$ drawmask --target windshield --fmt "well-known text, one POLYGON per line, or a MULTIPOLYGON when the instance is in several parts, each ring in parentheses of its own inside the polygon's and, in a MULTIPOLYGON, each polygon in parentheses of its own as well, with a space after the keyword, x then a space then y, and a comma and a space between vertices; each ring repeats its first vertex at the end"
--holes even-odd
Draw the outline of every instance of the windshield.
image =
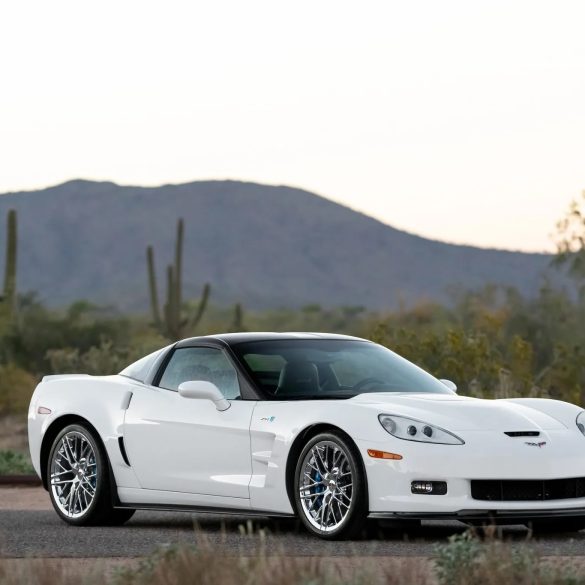
POLYGON ((308 339, 261 341, 236 344, 231 347, 257 385, 270 396, 277 399, 308 398, 322 399, 333 398, 350 398, 362 393, 385 392, 453 394, 450 390, 435 378, 410 362, 385 348, 370 342, 347 340, 308 339))

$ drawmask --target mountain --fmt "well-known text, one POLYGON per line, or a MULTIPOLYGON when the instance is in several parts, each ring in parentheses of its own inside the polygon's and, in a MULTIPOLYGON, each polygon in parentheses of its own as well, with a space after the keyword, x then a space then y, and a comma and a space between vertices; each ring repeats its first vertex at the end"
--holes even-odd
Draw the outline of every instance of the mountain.
MULTIPOLYGON (((511 285, 529 295, 535 293, 549 268, 550 256, 476 248, 433 241, 394 229, 372 218, 304 190, 232 181, 205 181, 148 188, 75 180, 44 190, 0 194, 0 227, 9 209, 18 210, 18 282, 20 291, 35 290, 48 305, 62 305, 81 298, 126 309, 143 310, 148 306, 145 248, 151 243, 155 248, 160 294, 164 283, 166 265, 172 258, 177 218, 185 218, 184 278, 187 295, 197 296, 204 282, 211 282, 214 302, 231 303, 239 300, 249 307, 297 306, 315 302, 325 306, 362 305, 374 309, 395 307, 400 301, 409 304, 425 298, 448 302, 453 287, 476 288, 488 283, 511 285)), ((3 236, 0 240, 0 262, 4 254, 3 236)))

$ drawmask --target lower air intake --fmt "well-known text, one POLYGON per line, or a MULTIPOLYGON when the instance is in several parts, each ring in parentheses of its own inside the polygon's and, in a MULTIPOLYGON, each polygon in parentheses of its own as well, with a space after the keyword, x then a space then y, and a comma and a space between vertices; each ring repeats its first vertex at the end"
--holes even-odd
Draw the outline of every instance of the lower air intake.
POLYGON ((471 480, 471 494, 473 499, 487 501, 531 501, 554 500, 585 498, 585 478, 571 478, 567 479, 541 480, 471 480))

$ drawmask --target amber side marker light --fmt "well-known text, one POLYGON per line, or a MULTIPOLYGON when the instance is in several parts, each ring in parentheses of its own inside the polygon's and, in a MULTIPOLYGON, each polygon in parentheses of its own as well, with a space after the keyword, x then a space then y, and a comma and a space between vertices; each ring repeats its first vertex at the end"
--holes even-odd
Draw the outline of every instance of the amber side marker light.
POLYGON ((378 450, 368 449, 368 455, 373 458, 384 459, 397 460, 401 460, 403 459, 402 455, 397 454, 378 450))

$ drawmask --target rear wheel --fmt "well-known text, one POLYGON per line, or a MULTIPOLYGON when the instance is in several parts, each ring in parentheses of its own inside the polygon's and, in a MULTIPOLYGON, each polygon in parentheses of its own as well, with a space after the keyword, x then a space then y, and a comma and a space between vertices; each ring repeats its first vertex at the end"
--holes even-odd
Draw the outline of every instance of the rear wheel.
POLYGON ((50 497, 57 514, 67 523, 75 525, 120 525, 127 521, 135 511, 130 509, 115 509, 112 505, 112 484, 107 456, 99 440, 89 428, 82 424, 74 424, 66 427, 58 434, 51 448, 48 463, 48 480, 50 497))
POLYGON ((298 460, 295 473, 294 496, 297 512, 301 520, 310 532, 326 539, 339 539, 350 538, 358 535, 364 525, 367 514, 367 494, 366 483, 359 454, 353 445, 340 433, 332 431, 320 434, 312 438, 303 449, 298 460))
POLYGON ((536 534, 548 534, 557 533, 578 532, 585 529, 585 518, 569 518, 565 519, 549 519, 535 520, 525 525, 536 534))

